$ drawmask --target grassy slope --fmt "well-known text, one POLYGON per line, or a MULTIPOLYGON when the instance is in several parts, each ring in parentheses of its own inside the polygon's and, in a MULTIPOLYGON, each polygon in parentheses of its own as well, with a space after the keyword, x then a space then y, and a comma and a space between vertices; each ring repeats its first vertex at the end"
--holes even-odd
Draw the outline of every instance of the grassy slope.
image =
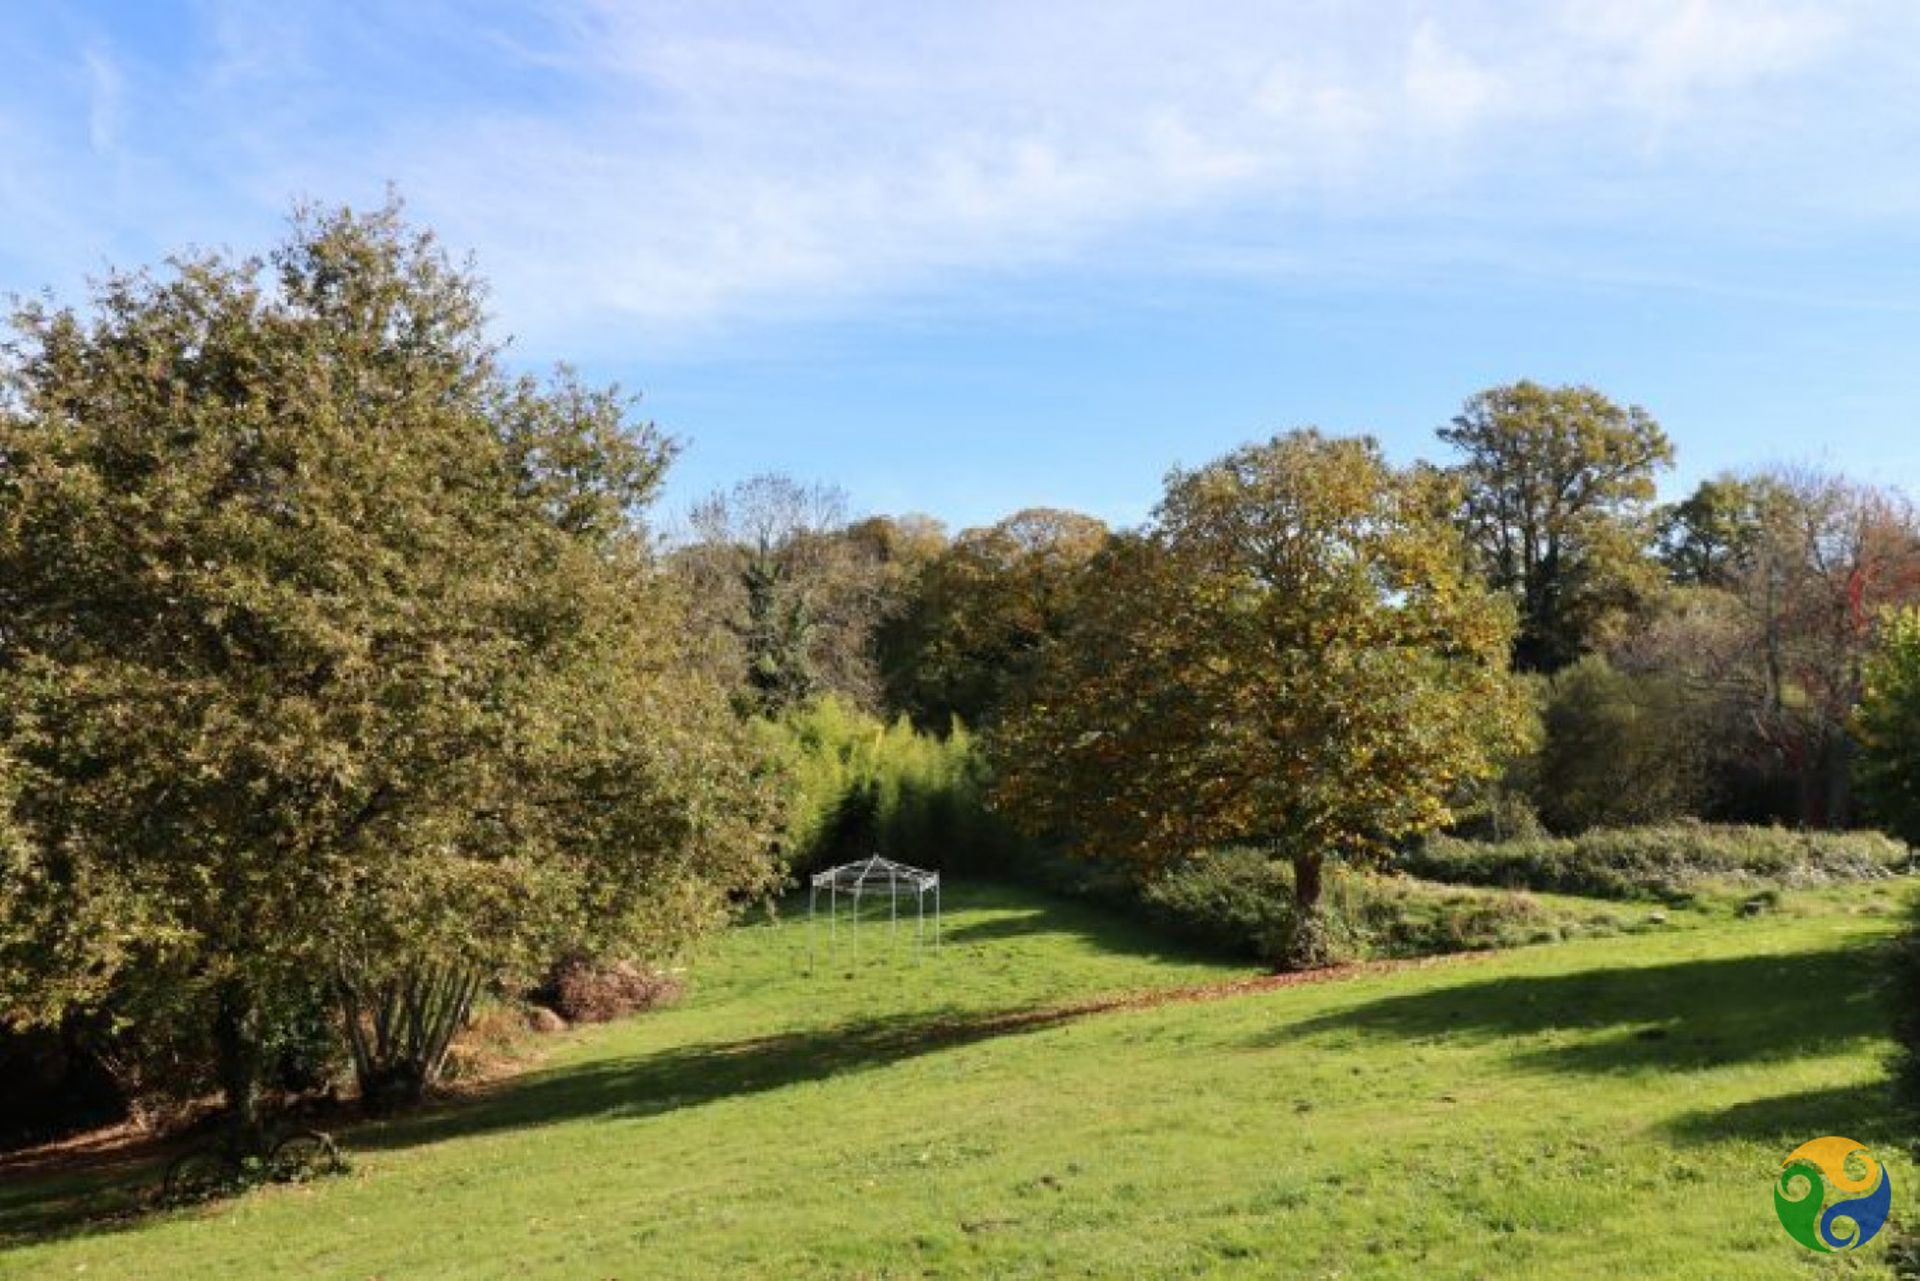
MULTIPOLYGON (((948 948, 936 962, 879 964, 876 949, 805 978, 803 936, 791 926, 737 929, 699 963, 697 994, 667 1013, 567 1036, 545 1069, 482 1101, 351 1138, 359 1168, 350 1179, 16 1248, 0 1258, 4 1276, 247 1277, 1063 1276, 1748 1277, 1884 1274, 1879 1241, 1860 1259, 1817 1259, 1792 1244, 1773 1221, 1768 1181, 1788 1148, 1825 1132, 1860 1138, 1891 1162, 1900 1214, 1915 1180, 1882 1116, 1873 956, 1895 888, 1875 886, 1824 895, 1807 915, 1693 921, 1691 928, 1554 945, 1212 1003, 1112 1013, 1009 1033, 986 1024, 989 1013, 1119 988, 1193 982, 1235 971, 1171 953, 1100 915, 999 888, 951 898, 948 948)), ((20 1232, 46 1211, 45 1189, 0 1188, 0 1231, 20 1232)))

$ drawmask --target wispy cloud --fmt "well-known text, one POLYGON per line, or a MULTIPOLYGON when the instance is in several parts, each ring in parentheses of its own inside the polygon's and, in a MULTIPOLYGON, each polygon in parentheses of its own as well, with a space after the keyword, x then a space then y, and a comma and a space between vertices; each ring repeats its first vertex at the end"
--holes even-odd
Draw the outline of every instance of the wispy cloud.
POLYGON ((103 47, 96 46, 88 49, 82 54, 88 89, 88 136, 93 152, 103 154, 113 151, 120 136, 122 108, 122 80, 112 55, 103 47))
MULTIPOLYGON (((1499 224, 1523 190, 1530 217, 1629 218, 1649 204, 1664 216, 1763 228, 1820 203, 1850 218, 1915 212, 1916 19, 1905 0, 1571 0, 1522 6, 1487 0, 1179 6, 1126 0, 936 6, 824 3, 553 4, 533 17, 429 3, 394 11, 199 6, 189 56, 128 75, 95 44, 82 46, 92 150, 142 149, 157 171, 149 210, 92 197, 84 172, 46 175, 76 213, 112 227, 111 244, 200 222, 228 229, 236 198, 256 217, 298 194, 365 197, 393 178, 427 219, 479 253, 509 324, 542 344, 711 332, 748 318, 846 307, 987 271, 1089 261, 1143 267, 1206 227, 1242 246, 1284 252, 1290 219, 1331 214, 1383 218, 1433 211, 1499 224)), ((6 230, 19 235, 31 212, 0 196, 6 230)))

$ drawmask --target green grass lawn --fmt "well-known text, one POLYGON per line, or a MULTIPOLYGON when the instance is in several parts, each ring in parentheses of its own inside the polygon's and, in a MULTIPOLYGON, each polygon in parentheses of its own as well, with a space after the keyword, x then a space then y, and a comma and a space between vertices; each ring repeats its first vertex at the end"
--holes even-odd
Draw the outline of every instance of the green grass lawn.
POLYGON ((804 931, 791 923, 734 929, 694 962, 690 997, 665 1012, 556 1038, 543 1067, 475 1099, 400 1123, 348 1132, 355 1173, 308 1188, 272 1189, 199 1210, 56 1228, 61 1215, 112 1201, 99 1179, 0 1183, 0 1276, 258 1278, 1122 1276, 1680 1278, 1885 1276, 1884 1235, 1858 1257, 1815 1257, 1791 1242, 1773 1219, 1770 1177, 1789 1148, 1829 1132, 1866 1141, 1893 1171, 1896 1219, 1911 1205, 1915 1174, 1883 1112, 1883 1019, 1875 1004, 1876 954, 1905 883, 1827 891, 1756 919, 1701 916, 1664 929, 1555 944, 1229 999, 1055 1019, 1008 1020, 1007 1013, 1125 989, 1191 984, 1248 972, 1181 953, 1097 911, 995 886, 950 893, 945 950, 919 962, 870 927, 808 977, 804 931))

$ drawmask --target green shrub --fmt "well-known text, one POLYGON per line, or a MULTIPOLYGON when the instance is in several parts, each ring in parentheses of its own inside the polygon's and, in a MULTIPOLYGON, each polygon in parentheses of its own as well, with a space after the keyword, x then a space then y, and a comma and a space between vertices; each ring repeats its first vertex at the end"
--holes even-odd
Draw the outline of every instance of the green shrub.
POLYGON ((1454 820, 1445 830, 1448 835, 1469 840, 1502 840, 1531 838, 1547 835, 1547 830, 1526 791, 1501 779, 1469 799, 1455 803, 1454 820))
POLYGON ((1251 850, 1232 849, 1195 857, 1139 888, 1139 899, 1149 917, 1173 934, 1218 952, 1270 962, 1286 954, 1294 926, 1293 884, 1290 866, 1251 850))
POLYGON ((1857 769, 1862 797, 1885 827, 1911 842, 1920 843, 1920 738, 1913 731, 1920 722, 1920 607, 1891 612, 1882 619, 1875 652, 1865 667, 1863 696, 1855 715, 1854 728, 1860 744, 1857 769))
MULTIPOLYGON (((1329 869, 1322 912, 1338 960, 1416 956, 1527 945, 1578 935, 1617 932, 1622 922, 1609 911, 1578 916, 1549 908, 1528 894, 1460 888, 1339 867, 1329 869)), ((1196 856, 1138 890, 1139 902, 1149 917, 1168 931, 1215 951, 1270 963, 1287 956, 1294 922, 1291 868, 1252 850, 1232 849, 1196 856)))
POLYGON ((889 724, 830 697, 757 724, 785 765, 793 790, 785 853, 789 870, 796 875, 873 853, 946 871, 997 872, 1007 870, 1025 846, 1009 825, 985 809, 986 766, 966 728, 956 722, 945 737, 917 731, 904 716, 889 724))
MULTIPOLYGON (((1866 668, 1864 695, 1853 725, 1860 739, 1859 779, 1864 797, 1877 817, 1908 841, 1920 841, 1920 750, 1912 730, 1920 717, 1920 611, 1905 608, 1883 618, 1876 651, 1866 668)), ((1895 1043, 1892 1071, 1894 1101, 1910 1139, 1920 1130, 1920 903, 1911 908, 1907 928, 1890 947, 1885 988, 1895 1043)), ((1920 1278, 1920 1231, 1910 1227, 1899 1229, 1888 1254, 1897 1277, 1920 1278)))
POLYGON ((1569 834, 1593 827, 1655 823, 1701 812, 1711 797, 1721 746, 1713 708, 1686 682, 1669 675, 1620 671, 1598 656, 1588 656, 1554 676, 1549 683, 1543 711, 1544 736, 1533 770, 1539 816, 1550 830, 1569 834))
POLYGON ((1402 857, 1402 868, 1416 876, 1440 882, 1588 895, 1608 898, 1683 901, 1714 883, 1790 889, 1887 876, 1907 863, 1906 847, 1875 832, 1803 832, 1774 827, 1719 825, 1685 821, 1641 827, 1591 830, 1574 837, 1541 837, 1484 843, 1436 835, 1402 857))
POLYGON ((1549 906, 1527 892, 1460 888, 1402 876, 1370 875, 1360 924, 1374 955, 1400 957, 1496 949, 1617 933, 1627 925, 1614 910, 1584 911, 1549 906))

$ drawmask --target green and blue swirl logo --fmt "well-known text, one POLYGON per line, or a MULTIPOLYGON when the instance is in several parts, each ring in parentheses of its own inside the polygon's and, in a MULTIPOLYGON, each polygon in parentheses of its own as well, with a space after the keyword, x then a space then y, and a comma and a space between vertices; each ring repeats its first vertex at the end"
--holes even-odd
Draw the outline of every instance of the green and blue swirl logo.
POLYGON ((1774 1203, 1778 1217, 1788 1233, 1802 1245, 1817 1252, 1848 1252, 1863 1246, 1882 1229, 1891 1207, 1891 1179, 1885 1167, 1871 1157, 1864 1146, 1845 1137, 1827 1136, 1803 1144, 1788 1155, 1774 1184, 1774 1203))

